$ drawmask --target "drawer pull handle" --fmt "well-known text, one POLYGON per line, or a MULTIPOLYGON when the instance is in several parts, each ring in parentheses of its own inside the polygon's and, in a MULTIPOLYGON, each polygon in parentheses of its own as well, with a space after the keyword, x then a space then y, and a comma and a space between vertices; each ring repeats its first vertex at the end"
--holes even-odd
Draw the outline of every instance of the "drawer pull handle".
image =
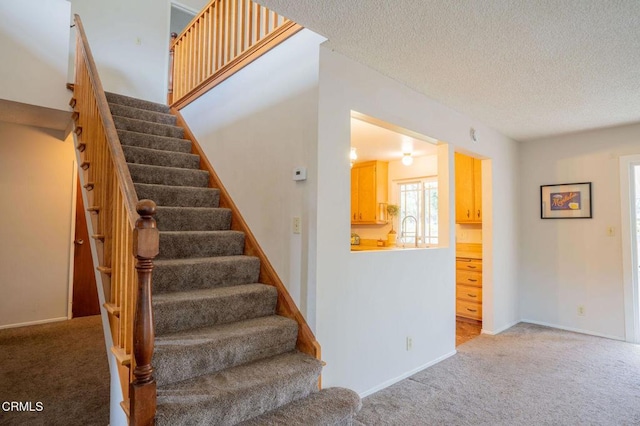
POLYGON ((474 265, 468 265, 466 266, 470 269, 475 269, 478 268, 474 265))
POLYGON ((472 282, 476 282, 479 280, 475 279, 468 278, 468 281, 472 282))
POLYGON ((469 294, 470 293, 466 294, 470 297, 475 298, 477 297, 477 295, 469 294))
POLYGON ((467 308, 466 308, 469 312, 473 312, 474 313, 478 311, 473 309, 467 308))

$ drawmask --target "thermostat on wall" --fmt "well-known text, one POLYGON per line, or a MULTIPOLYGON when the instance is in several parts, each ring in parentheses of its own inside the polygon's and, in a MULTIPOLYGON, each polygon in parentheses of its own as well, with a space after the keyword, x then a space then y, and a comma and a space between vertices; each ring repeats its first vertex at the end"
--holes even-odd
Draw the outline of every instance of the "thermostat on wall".
POLYGON ((307 179, 307 169, 303 167, 295 167, 293 171, 293 180, 296 181, 303 181, 307 179))

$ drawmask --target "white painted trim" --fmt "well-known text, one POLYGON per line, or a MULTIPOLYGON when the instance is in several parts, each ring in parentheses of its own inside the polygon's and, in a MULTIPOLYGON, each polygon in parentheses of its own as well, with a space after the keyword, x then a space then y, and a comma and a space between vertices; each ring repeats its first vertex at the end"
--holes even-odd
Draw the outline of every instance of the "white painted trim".
POLYGON ((625 325, 625 338, 627 342, 640 343, 640 306, 638 278, 638 261, 637 244, 635 230, 635 214, 631 207, 635 198, 635 175, 631 168, 640 164, 640 155, 620 156, 620 190, 621 212, 621 229, 623 272, 624 305, 625 325))
POLYGON ((589 330, 577 329, 579 328, 566 327, 554 324, 534 320, 522 319, 520 322, 549 327, 552 328, 568 331, 598 337, 621 341, 624 341, 624 339, 618 336, 609 335, 605 334, 595 333, 589 330))
POLYGON ((45 319, 43 320, 31 321, 22 323, 18 323, 6 325, 0 325, 0 329, 6 329, 22 327, 43 324, 55 322, 66 321, 69 319, 66 317, 58 317, 56 318, 45 319))
POLYGON ((72 313, 73 295, 75 248, 75 229, 76 223, 75 219, 77 192, 77 163, 74 158, 72 166, 72 187, 70 229, 70 241, 71 241, 69 249, 69 263, 68 278, 69 284, 67 310, 67 319, 72 319, 73 311, 72 313))
POLYGON ((521 322, 521 320, 517 320, 517 321, 511 323, 497 330, 488 330, 483 328, 481 331, 481 334, 492 335, 490 336, 496 335, 505 331, 521 322))
POLYGON ((414 369, 399 376, 395 378, 390 379, 366 391, 359 394, 360 397, 363 398, 381 390, 413 375, 444 360, 456 354, 458 352, 455 350, 453 351, 414 369))

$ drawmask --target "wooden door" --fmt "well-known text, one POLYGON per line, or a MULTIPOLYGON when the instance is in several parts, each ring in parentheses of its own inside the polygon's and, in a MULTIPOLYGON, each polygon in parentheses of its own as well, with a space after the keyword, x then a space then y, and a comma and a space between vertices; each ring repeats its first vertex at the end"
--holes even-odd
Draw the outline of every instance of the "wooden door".
POLYGON ((77 178, 77 191, 75 221, 74 256, 74 270, 73 287, 72 310, 72 317, 78 317, 100 314, 97 290, 89 240, 89 236, 87 227, 79 177, 77 178))
POLYGON ((359 180, 358 184, 359 188, 359 206, 358 221, 365 222, 375 222, 376 220, 377 205, 376 200, 377 191, 376 180, 376 165, 373 163, 359 168, 359 180))
POLYGON ((473 167, 474 165, 473 158, 459 153, 455 153, 455 187, 456 215, 456 223, 461 223, 475 221, 474 214, 474 199, 473 176, 473 167))
POLYGON ((359 169, 355 167, 351 169, 351 222, 357 222, 359 210, 358 206, 359 202, 359 184, 358 186, 359 169))
POLYGON ((474 220, 479 222, 482 221, 482 164, 481 160, 474 158, 473 163, 473 175, 474 197, 474 220))

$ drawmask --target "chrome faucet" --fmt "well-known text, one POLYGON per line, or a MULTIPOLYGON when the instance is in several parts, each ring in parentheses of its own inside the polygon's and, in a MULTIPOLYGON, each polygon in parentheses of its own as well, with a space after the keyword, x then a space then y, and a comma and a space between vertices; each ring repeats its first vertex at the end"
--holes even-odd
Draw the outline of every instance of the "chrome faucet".
POLYGON ((417 223, 417 219, 413 216, 409 215, 404 217, 401 223, 401 231, 400 238, 402 242, 404 248, 405 240, 404 238, 406 234, 406 223, 407 219, 412 219, 414 222, 416 227, 415 238, 415 245, 416 249, 418 246, 417 223))

